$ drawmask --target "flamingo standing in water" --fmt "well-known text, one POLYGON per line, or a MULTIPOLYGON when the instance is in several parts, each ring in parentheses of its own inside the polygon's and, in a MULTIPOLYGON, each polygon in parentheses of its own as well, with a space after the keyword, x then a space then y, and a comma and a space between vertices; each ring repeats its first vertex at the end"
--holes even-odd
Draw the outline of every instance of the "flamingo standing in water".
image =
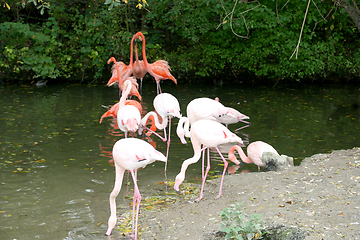
POLYGON ((157 85, 157 94, 161 93, 160 81, 163 80, 170 79, 176 83, 174 84, 177 84, 177 80, 175 78, 170 72, 171 69, 167 61, 163 60, 159 60, 151 64, 147 62, 146 53, 145 47, 146 43, 144 35, 140 32, 137 32, 134 37, 139 40, 143 42, 142 51, 143 59, 145 66, 147 72, 154 77, 157 85))
MULTIPOLYGON (((170 143, 171 123, 171 119, 174 117, 181 118, 180 106, 178 100, 172 95, 168 93, 161 93, 156 96, 153 101, 154 109, 155 107, 156 112, 152 111, 146 114, 141 121, 141 125, 145 127, 145 123, 149 120, 147 119, 152 116, 154 119, 156 128, 160 129, 164 129, 164 138, 154 132, 158 136, 164 141, 167 141, 167 148, 166 157, 168 157, 170 143), (166 132, 166 127, 169 125, 168 138, 166 132), (159 120, 158 115, 160 115, 162 121, 160 124, 159 120)), ((165 165, 165 171, 166 173, 167 162, 165 165)))
POLYGON ((131 105, 126 105, 125 103, 128 96, 131 90, 132 86, 132 84, 130 80, 126 80, 124 83, 124 89, 118 105, 119 107, 117 114, 117 122, 120 129, 121 130, 125 133, 125 139, 127 136, 127 132, 136 132, 136 131, 139 127, 139 126, 141 119, 141 114, 139 110, 135 106, 131 105))
POLYGON ((229 160, 230 160, 236 164, 240 164, 240 163, 237 159, 234 153, 235 149, 239 154, 243 162, 248 163, 253 163, 257 165, 258 167, 258 171, 260 171, 260 166, 263 166, 262 157, 263 153, 266 152, 271 152, 279 156, 280 156, 276 150, 269 144, 262 141, 257 141, 253 142, 247 146, 247 152, 248 156, 246 156, 244 152, 240 146, 236 145, 233 146, 230 150, 228 156, 229 160))
POLYGON ((197 98, 192 100, 187 106, 187 117, 183 117, 179 120, 177 128, 177 134, 183 144, 187 144, 186 143, 185 137, 190 137, 189 126, 201 119, 207 119, 215 121, 218 121, 219 118, 226 115, 231 114, 226 107, 219 102, 213 99, 207 98, 203 98, 197 98))
MULTIPOLYGON (((184 181, 185 177, 185 173, 189 165, 194 163, 198 161, 201 155, 201 143, 206 148, 214 147, 217 151, 222 159, 224 163, 224 168, 220 185, 219 193, 216 198, 220 197, 222 193, 222 188, 224 177, 228 164, 227 162, 218 148, 219 145, 229 143, 238 143, 243 145, 242 139, 230 131, 230 130, 220 123, 211 120, 205 119, 200 120, 192 124, 190 133, 192 145, 194 150, 194 156, 184 161, 182 165, 180 173, 176 176, 175 181, 174 188, 179 194, 179 188, 180 184, 184 181)), ((208 162, 205 174, 202 180, 202 185, 200 195, 196 200, 197 201, 201 200, 203 196, 203 190, 207 175, 210 168, 210 156, 208 150, 208 162)))
POLYGON ((140 93, 142 93, 142 82, 144 77, 147 72, 144 61, 143 60, 139 60, 138 55, 137 48, 137 44, 135 41, 135 61, 133 65, 133 74, 135 78, 140 79, 140 93))
POLYGON ((111 214, 108 221, 108 228, 105 235, 109 236, 116 224, 117 219, 116 214, 116 198, 120 191, 125 170, 129 170, 132 176, 134 184, 133 209, 132 222, 132 233, 135 240, 137 239, 137 228, 139 208, 141 200, 141 196, 138 188, 137 181, 137 169, 142 168, 151 163, 157 160, 165 162, 167 161, 166 157, 162 153, 158 151, 147 142, 136 138, 128 138, 126 139, 122 139, 116 142, 113 148, 112 154, 114 159, 115 169, 115 184, 112 192, 111 192, 109 200, 110 204, 110 210, 111 214), (135 206, 136 208, 136 215, 135 212, 135 206))

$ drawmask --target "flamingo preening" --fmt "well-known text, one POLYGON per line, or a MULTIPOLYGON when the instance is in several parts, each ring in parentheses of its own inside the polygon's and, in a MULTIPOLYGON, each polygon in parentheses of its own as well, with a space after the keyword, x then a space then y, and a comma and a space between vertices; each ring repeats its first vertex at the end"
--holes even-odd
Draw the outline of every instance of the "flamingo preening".
MULTIPOLYGON (((154 119, 156 128, 160 129, 164 129, 164 138, 154 132, 158 136, 164 141, 167 141, 167 148, 166 157, 168 157, 170 143, 171 123, 171 119, 174 117, 181 118, 180 106, 178 100, 172 95, 168 93, 161 93, 156 96, 153 101, 153 104, 156 112, 151 111, 146 114, 141 121, 141 125, 143 126, 147 125, 145 124, 148 120, 148 118, 152 116, 154 119), (166 131, 166 127, 170 128, 167 135, 166 131), (158 115, 161 117, 161 123, 160 123, 158 115)), ((167 166, 167 162, 165 165, 165 173, 167 166)))
POLYGON ((230 160, 236 164, 240 164, 240 163, 236 158, 235 154, 234 153, 235 149, 239 154, 240 156, 242 161, 246 163, 253 163, 257 165, 258 167, 258 171, 260 171, 260 166, 263 166, 262 157, 263 153, 266 152, 271 152, 277 155, 278 156, 280 156, 276 150, 269 144, 262 141, 257 141, 250 143, 247 147, 247 152, 248 156, 246 156, 244 152, 240 146, 236 145, 233 146, 230 150, 228 156, 229 160, 230 160))

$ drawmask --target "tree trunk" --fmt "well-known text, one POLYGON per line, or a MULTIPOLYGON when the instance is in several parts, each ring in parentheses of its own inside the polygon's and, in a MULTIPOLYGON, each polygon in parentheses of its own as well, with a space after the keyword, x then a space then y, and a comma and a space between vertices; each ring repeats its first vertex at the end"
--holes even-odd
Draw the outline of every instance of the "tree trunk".
POLYGON ((360 32, 360 11, 355 2, 355 0, 353 0, 354 6, 354 7, 346 0, 336 0, 337 3, 341 6, 342 6, 352 19, 355 25, 358 29, 360 32))

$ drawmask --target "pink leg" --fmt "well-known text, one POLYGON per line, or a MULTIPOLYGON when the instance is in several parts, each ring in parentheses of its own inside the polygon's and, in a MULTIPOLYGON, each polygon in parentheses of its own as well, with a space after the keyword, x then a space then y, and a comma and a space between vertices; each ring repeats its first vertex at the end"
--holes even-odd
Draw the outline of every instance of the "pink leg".
POLYGON ((147 127, 144 127, 145 129, 153 133, 157 136, 163 141, 165 141, 163 142, 167 141, 167 137, 165 133, 165 137, 163 137, 154 131, 147 127))
POLYGON ((205 149, 204 148, 200 151, 202 151, 202 182, 204 178, 204 164, 205 152, 204 151, 205 149))
MULTIPOLYGON (((171 118, 169 118, 168 126, 169 130, 167 143, 167 147, 166 158, 168 159, 169 150, 170 142, 171 126, 171 118)), ((165 175, 166 173, 167 166, 167 162, 166 160, 165 167, 165 175)))
POLYGON ((215 198, 215 199, 219 198, 222 194, 222 190, 223 182, 226 171, 228 164, 228 162, 227 162, 218 148, 217 146, 216 149, 222 159, 224 163, 224 168, 222 177, 220 187, 219 193, 215 198))
POLYGON ((132 231, 134 235, 134 239, 137 240, 137 232, 138 218, 139 208, 141 200, 141 196, 138 188, 137 181, 137 170, 130 170, 131 173, 133 178, 134 186, 133 206, 132 227, 132 231), (135 213, 135 204, 136 206, 136 216, 135 213), (135 217, 135 223, 134 220, 134 215, 135 217))
MULTIPOLYGON (((205 174, 202 180, 202 185, 200 194, 199 199, 198 197, 195 201, 197 202, 200 201, 203 197, 203 192, 204 186, 206 179, 208 173, 210 169, 210 155, 209 148, 207 148, 207 165, 205 174)), ((205 154, 205 150, 204 149, 203 154, 205 154)))
POLYGON ((260 172, 260 166, 258 166, 258 172, 260 172))
POLYGON ((248 124, 248 125, 241 127, 235 130, 236 131, 237 131, 244 128, 251 126, 251 123, 243 120, 239 120, 242 122, 248 124))
POLYGON ((157 94, 161 94, 162 93, 160 85, 160 81, 158 81, 156 82, 157 86, 157 94))

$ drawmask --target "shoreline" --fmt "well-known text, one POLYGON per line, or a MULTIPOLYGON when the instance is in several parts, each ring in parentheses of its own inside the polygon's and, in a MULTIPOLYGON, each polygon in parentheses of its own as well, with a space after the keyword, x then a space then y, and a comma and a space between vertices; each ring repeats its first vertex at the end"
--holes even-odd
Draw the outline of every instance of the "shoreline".
POLYGON ((204 190, 204 199, 197 203, 192 201, 197 195, 190 200, 178 197, 179 200, 165 208, 141 211, 139 221, 141 230, 138 239, 214 239, 214 234, 220 230, 220 211, 234 203, 243 202, 244 211, 249 215, 260 214, 267 227, 275 227, 279 226, 294 227, 307 232, 306 237, 297 239, 360 239, 360 170, 360 147, 346 150, 339 150, 326 154, 316 154, 303 160, 300 166, 295 166, 279 172, 261 172, 227 175, 224 180, 223 193, 219 199, 214 199, 219 190, 220 179, 216 179, 206 182, 204 190))

